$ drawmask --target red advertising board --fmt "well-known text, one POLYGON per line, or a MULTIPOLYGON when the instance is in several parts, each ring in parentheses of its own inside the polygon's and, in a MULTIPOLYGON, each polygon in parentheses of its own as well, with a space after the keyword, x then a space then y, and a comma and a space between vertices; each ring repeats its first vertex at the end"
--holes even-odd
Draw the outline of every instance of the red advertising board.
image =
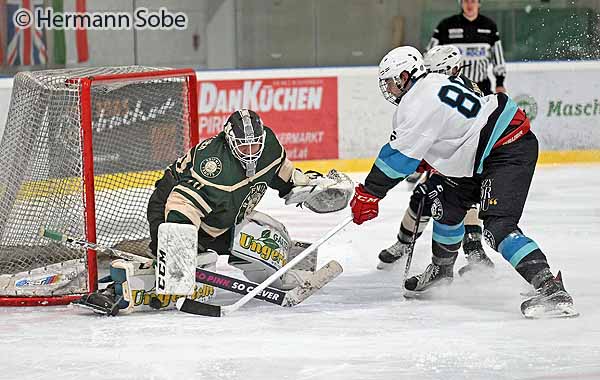
POLYGON ((292 160, 338 159, 338 140, 337 77, 312 77, 308 78, 285 78, 218 80, 198 80, 198 109, 200 140, 214 135, 222 130, 224 122, 231 113, 240 108, 248 108, 257 112, 261 117, 264 123, 272 129, 286 149, 288 157, 292 160))

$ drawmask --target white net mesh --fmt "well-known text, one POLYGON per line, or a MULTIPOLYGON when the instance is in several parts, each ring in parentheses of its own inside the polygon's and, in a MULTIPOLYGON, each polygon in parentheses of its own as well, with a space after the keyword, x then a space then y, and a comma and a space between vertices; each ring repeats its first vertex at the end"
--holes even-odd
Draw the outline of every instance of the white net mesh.
MULTIPOLYGON (((83 142, 81 127, 81 103, 78 78, 109 74, 150 73, 161 69, 142 67, 104 68, 42 71, 16 74, 8 118, 0 146, 0 275, 11 275, 70 260, 86 258, 85 250, 69 248, 40 237, 37 232, 41 226, 80 238, 86 238, 83 174, 83 142)), ((95 225, 98 243, 110 246, 134 242, 145 249, 145 239, 149 237, 146 216, 146 205, 154 185, 165 167, 184 153, 189 143, 188 87, 184 76, 154 79, 149 75, 143 79, 112 80, 107 84, 92 81, 91 100, 95 201, 95 225)), ((0 295, 15 295, 15 289, 3 289, 0 285, 0 295)), ((62 290, 64 294, 72 293, 74 289, 62 290)))

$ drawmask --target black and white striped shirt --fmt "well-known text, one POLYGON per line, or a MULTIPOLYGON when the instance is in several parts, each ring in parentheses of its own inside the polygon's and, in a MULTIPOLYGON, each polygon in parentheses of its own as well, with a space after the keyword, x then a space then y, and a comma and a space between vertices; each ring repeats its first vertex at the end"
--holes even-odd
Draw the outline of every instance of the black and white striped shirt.
POLYGON ((470 21, 460 14, 442 20, 434 31, 432 38, 427 47, 428 50, 437 45, 451 44, 457 46, 462 53, 464 66, 462 73, 475 82, 481 82, 488 79, 488 68, 491 63, 497 86, 503 86, 506 71, 502 45, 495 22, 487 17, 480 15, 474 20, 470 21))

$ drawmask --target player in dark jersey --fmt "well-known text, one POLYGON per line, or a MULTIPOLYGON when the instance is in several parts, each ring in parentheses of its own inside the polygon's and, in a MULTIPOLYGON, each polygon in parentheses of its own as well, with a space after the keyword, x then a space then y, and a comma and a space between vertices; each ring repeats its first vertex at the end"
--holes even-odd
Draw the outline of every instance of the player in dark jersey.
MULTIPOLYGON (((150 228, 150 255, 160 261, 162 256, 177 255, 191 246, 196 247, 194 266, 215 271, 218 255, 229 255, 229 264, 243 271, 244 275, 251 281, 262 282, 311 244, 292 240, 284 226, 273 218, 254 209, 269 188, 275 189, 286 204, 301 204, 316 212, 332 212, 346 207, 352 193, 352 181, 340 174, 334 179, 330 173, 326 176, 310 171, 303 173, 287 158, 285 150, 271 129, 264 125, 258 114, 248 109, 240 109, 229 116, 222 132, 196 145, 166 169, 163 176, 156 183, 147 208, 147 215, 150 228), (330 203, 320 202, 319 193, 330 203), (329 191, 333 191, 337 198, 332 200, 329 191)), ((116 285, 82 301, 90 306, 99 306, 100 311, 113 310, 116 302, 120 309, 132 310, 133 301, 119 302, 119 297, 135 293, 134 285, 148 296, 159 282, 158 270, 155 278, 153 268, 144 268, 116 259, 111 265, 111 278, 116 285)), ((285 290, 298 286, 316 270, 316 253, 302 261, 279 278, 272 286, 285 290)))
POLYGON ((150 199, 148 207, 148 217, 152 239, 150 247, 154 256, 156 255, 158 225, 165 222, 192 224, 198 228, 198 242, 202 248, 214 250, 218 253, 229 254, 231 236, 227 232, 252 212, 269 187, 278 191, 281 197, 287 195, 294 185, 292 178, 295 166, 287 158, 284 149, 270 129, 263 125, 258 115, 252 111, 242 110, 232 114, 221 133, 202 142, 188 151, 186 155, 180 158, 166 170, 164 176, 156 184, 156 189, 150 199), (243 119, 248 119, 250 124, 245 131, 243 119))
MULTIPOLYGON (((379 253, 378 269, 392 269, 409 250, 416 221, 418 205, 430 182, 428 183, 417 184, 401 223, 396 242, 379 253)), ((477 207, 473 206, 467 213, 464 221, 465 233, 462 245, 468 264, 458 270, 461 275, 473 269, 490 268, 495 266, 486 254, 482 244, 482 231, 481 222, 477 215, 477 207)), ((454 45, 435 46, 427 52, 424 57, 425 66, 428 72, 445 74, 451 76, 459 76, 469 89, 483 96, 477 85, 461 73, 461 53, 454 45)), ((421 235, 431 218, 431 208, 433 204, 431 199, 425 198, 427 202, 424 206, 417 233, 417 238, 421 235)), ((433 169, 430 176, 440 176, 433 169)), ((425 162, 422 168, 426 167, 425 162)))
POLYGON ((459 0, 462 10, 461 14, 455 15, 442 20, 434 31, 433 35, 427 47, 428 50, 438 45, 444 45, 451 44, 457 46, 463 55, 463 72, 467 77, 476 82, 485 95, 492 94, 491 82, 488 76, 488 68, 491 64, 496 81, 495 92, 505 92, 504 83, 506 71, 502 45, 497 27, 494 21, 479 13, 480 0, 459 0))

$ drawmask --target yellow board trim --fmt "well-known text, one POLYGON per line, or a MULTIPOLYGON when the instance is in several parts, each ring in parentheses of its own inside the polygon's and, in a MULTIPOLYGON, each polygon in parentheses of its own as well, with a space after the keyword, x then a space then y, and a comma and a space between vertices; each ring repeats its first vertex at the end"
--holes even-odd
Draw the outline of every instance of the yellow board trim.
MULTIPOLYGON (((136 172, 109 174, 96 176, 94 180, 94 185, 95 191, 117 190, 133 188, 152 188, 157 180, 162 177, 164 171, 144 171, 142 172, 136 172)), ((82 179, 77 177, 64 178, 36 181, 31 181, 24 184, 17 195, 17 199, 24 199, 44 197, 50 197, 57 193, 64 195, 72 195, 81 192, 83 188, 82 179)))
POLYGON ((538 164, 562 164, 585 163, 600 163, 600 150, 574 150, 572 151, 542 151, 538 159, 538 164))
MULTIPOLYGON (((151 188, 158 179, 164 174, 163 170, 155 171, 133 172, 102 175, 95 177, 95 191, 116 190, 134 188, 151 188), (131 181, 135 177, 135 181, 131 181)), ((82 187, 80 178, 70 178, 66 179, 58 179, 30 182, 24 185, 17 194, 17 199, 25 199, 39 197, 48 197, 58 192, 64 195, 74 194, 80 192, 82 187)), ((362 158, 360 159, 325 160, 295 161, 294 166, 304 171, 309 170, 315 170, 326 174, 331 168, 344 172, 369 172, 375 158, 362 158)), ((577 164, 584 163, 600 163, 600 150, 576 150, 572 151, 541 151, 537 165, 577 164)), ((0 185, 0 194, 4 189, 0 185)))

